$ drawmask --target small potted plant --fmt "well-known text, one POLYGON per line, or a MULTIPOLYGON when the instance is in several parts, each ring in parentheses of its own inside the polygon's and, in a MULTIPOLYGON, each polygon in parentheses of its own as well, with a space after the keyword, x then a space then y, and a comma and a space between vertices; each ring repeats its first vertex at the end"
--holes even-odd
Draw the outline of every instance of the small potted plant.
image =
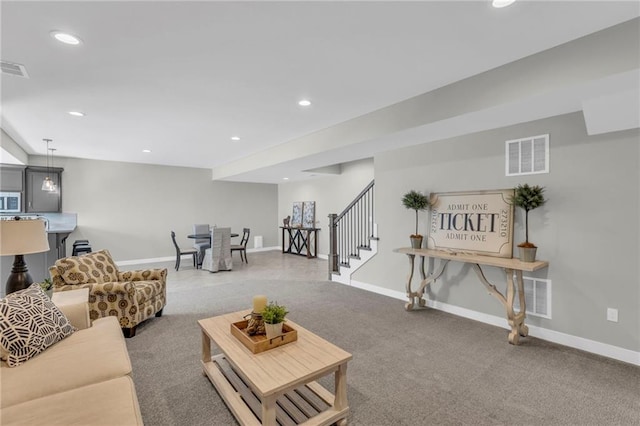
POLYGON ((530 210, 533 210, 545 204, 546 200, 544 196, 544 192, 545 188, 537 185, 533 186, 527 184, 526 184, 516 186, 514 195, 511 200, 512 204, 525 210, 525 242, 518 244, 521 260, 527 262, 531 262, 535 261, 537 246, 530 242, 529 241, 529 234, 528 215, 530 210))
POLYGON ((411 190, 404 195, 402 199, 402 203, 407 209, 411 209, 415 211, 415 233, 410 236, 412 248, 421 248, 422 244, 423 236, 418 233, 418 212, 422 210, 426 210, 430 207, 430 203, 428 197, 414 190, 411 190))
POLYGON ((53 290, 53 285, 52 281, 48 278, 46 278, 41 282, 39 284, 42 290, 46 293, 49 298, 52 298, 53 290))
POLYGON ((263 309, 262 316, 265 325, 266 337, 269 339, 276 337, 282 334, 282 327, 285 320, 285 317, 288 313, 285 306, 280 305, 276 302, 271 302, 263 309))

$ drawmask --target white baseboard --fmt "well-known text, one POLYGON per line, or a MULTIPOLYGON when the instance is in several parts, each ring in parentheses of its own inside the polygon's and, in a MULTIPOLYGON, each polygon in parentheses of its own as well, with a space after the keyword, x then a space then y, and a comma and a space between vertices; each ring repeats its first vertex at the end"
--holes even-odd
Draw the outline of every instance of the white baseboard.
MULTIPOLYGON (((529 335, 544 340, 581 350, 610 358, 640 366, 640 352, 630 350, 604 343, 591 340, 536 326, 528 325, 529 331, 529 335)), ((463 317, 506 329, 510 329, 506 318, 499 317, 440 302, 436 301, 427 300, 427 305, 432 308, 463 317)), ((376 286, 369 284, 351 280, 351 286, 408 302, 406 293, 376 286)))
MULTIPOLYGON (((175 262, 176 256, 169 256, 167 257, 149 258, 143 259, 139 259, 119 261, 115 261, 117 266, 125 266, 141 264, 157 263, 166 262, 175 262)), ((280 246, 274 246, 272 247, 267 247, 255 249, 247 249, 247 253, 268 251, 277 250, 281 250, 280 246)), ((180 260, 184 260, 186 259, 191 260, 191 255, 183 255, 180 260)))
MULTIPOLYGON (((167 257, 151 258, 143 259, 139 259, 120 261, 115 261, 117 266, 125 266, 132 265, 153 263, 170 262, 175 262, 176 258, 175 256, 171 256, 167 257)), ((180 259, 187 259, 191 260, 191 255, 183 255, 180 259)))

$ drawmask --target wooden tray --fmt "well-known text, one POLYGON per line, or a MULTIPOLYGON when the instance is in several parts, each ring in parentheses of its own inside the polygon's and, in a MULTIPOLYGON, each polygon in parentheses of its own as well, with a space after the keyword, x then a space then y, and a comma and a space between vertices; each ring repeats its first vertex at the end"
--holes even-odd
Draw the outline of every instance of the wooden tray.
POLYGON ((247 334, 246 329, 248 324, 248 320, 244 320, 238 322, 232 323, 230 327, 231 333, 233 335, 245 346, 255 354, 269 350, 297 340, 297 331, 285 323, 283 325, 283 334, 277 337, 268 340, 265 335, 255 335, 251 336, 247 334))

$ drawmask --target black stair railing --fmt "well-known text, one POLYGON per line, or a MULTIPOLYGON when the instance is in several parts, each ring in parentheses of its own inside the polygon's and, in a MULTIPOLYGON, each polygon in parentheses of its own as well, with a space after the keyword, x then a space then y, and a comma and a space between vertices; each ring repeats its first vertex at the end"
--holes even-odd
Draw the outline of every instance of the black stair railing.
POLYGON ((363 191, 339 214, 329 214, 329 280, 333 273, 339 272, 339 266, 350 267, 350 258, 357 258, 361 249, 370 249, 370 240, 375 237, 373 227, 375 222, 374 217, 374 181, 371 181, 363 191))

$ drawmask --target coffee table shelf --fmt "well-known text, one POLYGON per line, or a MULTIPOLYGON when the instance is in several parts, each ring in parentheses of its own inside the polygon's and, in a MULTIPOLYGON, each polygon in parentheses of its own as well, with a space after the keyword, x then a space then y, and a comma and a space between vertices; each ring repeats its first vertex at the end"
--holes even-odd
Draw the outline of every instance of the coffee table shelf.
MULTIPOLYGON (((321 415, 335 403, 333 395, 316 382, 311 382, 284 394, 277 399, 276 414, 276 421, 283 426, 291 426, 303 424, 313 418, 313 422, 317 422, 322 418, 331 423, 336 421, 335 417, 338 413, 329 413, 321 415), (314 418, 320 414, 320 418, 314 418)), ((251 390, 243 379, 233 369, 223 355, 213 356, 212 363, 205 366, 207 375, 221 394, 226 394, 225 400, 236 417, 245 419, 240 423, 257 425, 261 424, 262 407, 261 401, 251 390), (234 403, 229 405, 229 399, 233 399, 234 403)))

